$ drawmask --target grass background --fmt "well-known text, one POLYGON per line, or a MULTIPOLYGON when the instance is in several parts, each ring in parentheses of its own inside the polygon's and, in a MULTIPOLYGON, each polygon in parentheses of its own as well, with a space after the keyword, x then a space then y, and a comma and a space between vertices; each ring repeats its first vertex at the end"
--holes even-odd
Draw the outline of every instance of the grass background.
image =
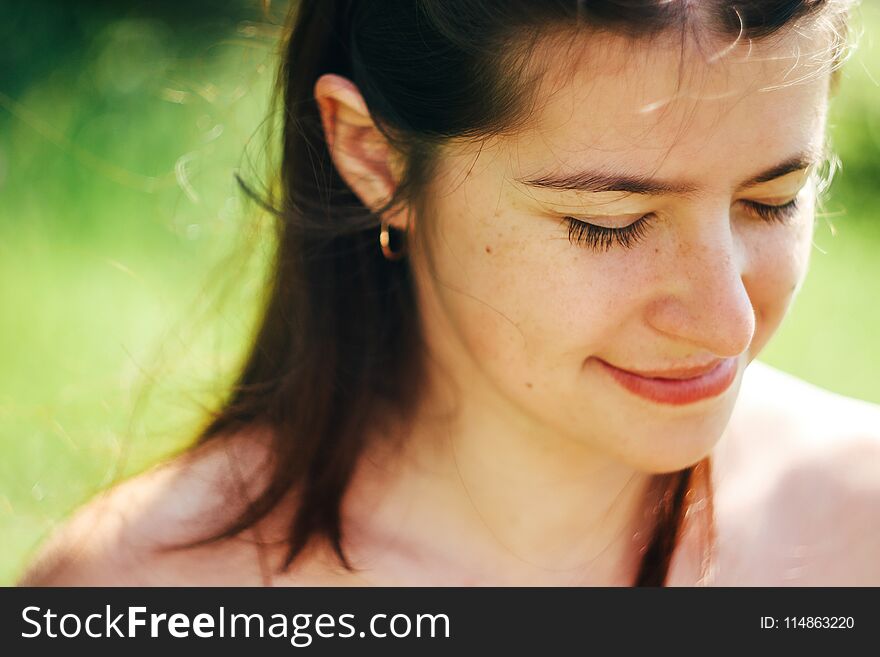
MULTIPOLYGON (((0 560, 0 585, 12 584, 34 548, 61 519, 98 490, 188 446, 208 407, 219 402, 255 319, 268 243, 260 229, 262 219, 243 203, 232 173, 258 163, 282 8, 274 4, 266 14, 256 0, 217 4, 206 0, 81 3, 11 0, 0 6, 0 194, 0 560)), ((880 6, 868 1, 855 18, 859 45, 846 68, 839 97, 834 100, 830 131, 843 164, 817 228, 810 273, 793 309, 760 359, 826 388, 880 404, 880 222, 875 211, 880 164, 880 6)))

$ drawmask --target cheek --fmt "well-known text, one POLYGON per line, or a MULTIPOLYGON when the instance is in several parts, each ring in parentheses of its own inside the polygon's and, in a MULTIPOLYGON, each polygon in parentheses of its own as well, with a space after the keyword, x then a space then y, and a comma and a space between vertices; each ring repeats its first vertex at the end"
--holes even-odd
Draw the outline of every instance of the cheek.
POLYGON ((807 273, 812 245, 813 225, 812 212, 797 219, 793 225, 766 231, 760 238, 755 237, 750 246, 750 265, 746 283, 751 301, 755 310, 757 322, 756 331, 750 350, 752 358, 763 348, 775 332, 787 313, 807 273))
POLYGON ((496 222, 483 223, 475 221, 465 226, 450 220, 436 238, 433 251, 437 276, 433 286, 437 308, 470 356, 482 369, 492 372, 492 378, 522 385, 526 382, 535 387, 545 379, 557 381, 577 376, 583 361, 621 321, 621 299, 629 298, 622 287, 627 278, 614 258, 597 259, 568 242, 567 231, 551 222, 527 221, 520 216, 495 216, 496 222))
POLYGON ((464 350, 482 370, 493 370, 492 377, 500 384, 502 378, 522 387, 524 378, 537 389, 540 379, 562 375, 561 368, 576 374, 592 347, 614 319, 615 299, 621 298, 611 284, 613 275, 604 273, 610 259, 591 258, 588 252, 569 243, 567 228, 556 220, 536 214, 530 207, 522 207, 521 193, 512 191, 507 184, 505 160, 488 157, 487 164, 451 164, 440 168, 430 213, 435 220, 429 241, 434 270, 422 276, 428 301, 423 307, 427 331, 453 349, 464 350))
POLYGON ((472 359, 484 366, 511 367, 529 362, 536 342, 543 339, 538 319, 546 312, 546 298, 541 293, 541 272, 524 259, 520 245, 489 234, 468 241, 446 242, 435 252, 436 277, 433 282, 438 304, 438 312, 442 314, 472 359))
POLYGON ((476 362, 492 361, 511 349, 510 345, 523 342, 518 331, 529 291, 522 286, 529 281, 521 272, 510 270, 504 263, 513 258, 491 225, 470 213, 449 206, 436 210, 436 216, 441 217, 431 235, 427 247, 429 258, 410 258, 413 265, 426 334, 433 349, 440 352, 441 358, 459 360, 462 348, 476 362))

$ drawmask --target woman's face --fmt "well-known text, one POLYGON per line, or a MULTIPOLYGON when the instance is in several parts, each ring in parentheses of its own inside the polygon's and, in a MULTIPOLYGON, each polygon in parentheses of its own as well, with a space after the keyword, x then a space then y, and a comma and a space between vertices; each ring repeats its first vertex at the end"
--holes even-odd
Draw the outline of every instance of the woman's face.
POLYGON ((499 413, 583 443, 647 472, 679 469, 704 457, 721 435, 731 415, 744 369, 777 329, 807 271, 814 217, 814 177, 810 166, 822 154, 829 76, 812 55, 824 47, 814 35, 790 35, 780 40, 739 44, 716 57, 691 45, 682 54, 680 38, 648 44, 617 37, 594 38, 575 49, 547 42, 540 58, 549 64, 531 123, 519 133, 476 145, 451 144, 443 151, 427 202, 426 230, 432 234, 427 252, 411 252, 426 334, 435 357, 451 371, 460 395, 492 401, 499 413), (695 401, 645 398, 620 384, 602 362, 627 370, 644 372, 705 364, 718 359, 734 359, 735 376, 727 389, 695 401), (635 225, 635 233, 614 238, 575 227, 571 238, 566 216, 611 229, 635 225))

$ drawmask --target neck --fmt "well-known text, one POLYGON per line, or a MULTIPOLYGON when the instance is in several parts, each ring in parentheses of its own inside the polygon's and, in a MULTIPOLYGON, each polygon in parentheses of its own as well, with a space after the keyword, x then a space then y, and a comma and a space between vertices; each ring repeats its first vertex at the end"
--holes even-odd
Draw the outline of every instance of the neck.
POLYGON ((393 572, 403 582, 411 572, 412 582, 517 585, 631 585, 635 579, 643 547, 652 533, 655 477, 596 452, 586 445, 539 427, 484 389, 459 396, 453 412, 435 397, 424 404, 400 444, 374 440, 353 481, 343 511, 355 565, 366 569, 364 574, 393 572))

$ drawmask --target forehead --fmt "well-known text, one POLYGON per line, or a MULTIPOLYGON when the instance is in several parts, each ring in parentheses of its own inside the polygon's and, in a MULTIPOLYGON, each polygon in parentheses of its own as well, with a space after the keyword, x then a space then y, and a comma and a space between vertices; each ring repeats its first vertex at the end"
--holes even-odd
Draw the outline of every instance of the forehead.
POLYGON ((748 176, 766 160, 767 165, 806 149, 821 150, 829 81, 828 55, 830 39, 817 31, 790 31, 755 42, 714 39, 707 43, 671 34, 649 40, 602 34, 549 38, 535 50, 543 63, 534 111, 522 131, 506 144, 515 148, 517 173, 530 174, 533 168, 563 170, 569 167, 595 165, 646 173, 661 172, 678 176, 697 172, 748 176))

